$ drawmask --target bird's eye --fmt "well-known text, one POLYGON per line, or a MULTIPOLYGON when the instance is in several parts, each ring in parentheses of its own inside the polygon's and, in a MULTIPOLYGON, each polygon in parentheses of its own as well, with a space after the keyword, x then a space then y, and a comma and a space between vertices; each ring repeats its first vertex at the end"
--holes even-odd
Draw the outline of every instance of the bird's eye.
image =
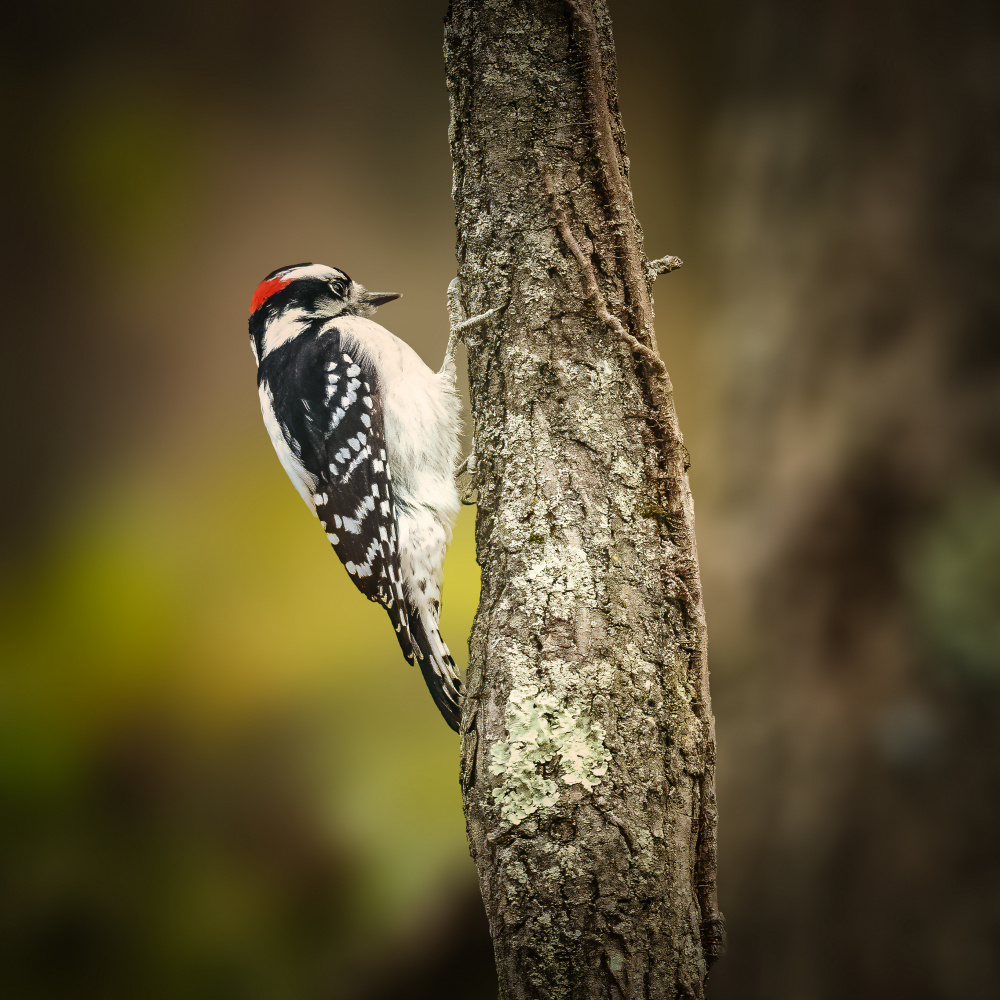
POLYGON ((342 298, 344 296, 346 289, 346 284, 342 281, 338 279, 331 282, 331 287, 333 292, 338 298, 342 298))

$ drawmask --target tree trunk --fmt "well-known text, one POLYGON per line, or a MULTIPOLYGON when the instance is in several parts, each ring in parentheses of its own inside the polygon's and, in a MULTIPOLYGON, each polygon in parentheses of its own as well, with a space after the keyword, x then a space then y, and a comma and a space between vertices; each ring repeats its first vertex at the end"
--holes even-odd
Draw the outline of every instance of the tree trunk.
POLYGON ((669 379, 656 351, 648 267, 631 202, 610 24, 604 0, 452 0, 446 19, 446 58, 451 109, 460 293, 466 315, 499 308, 493 319, 467 333, 475 447, 482 596, 473 632, 462 742, 462 782, 469 837, 494 942, 503 997, 702 997, 707 968, 722 950, 722 922, 715 903, 714 727, 709 696, 705 628, 685 452, 676 420, 669 379))

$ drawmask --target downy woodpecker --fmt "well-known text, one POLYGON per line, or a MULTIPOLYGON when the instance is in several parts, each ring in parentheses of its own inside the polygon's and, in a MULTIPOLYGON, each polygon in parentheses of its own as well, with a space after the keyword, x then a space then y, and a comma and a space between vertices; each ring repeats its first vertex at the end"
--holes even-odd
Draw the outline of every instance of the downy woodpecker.
POLYGON ((433 373, 408 345, 370 318, 377 307, 400 296, 370 292, 338 269, 308 263, 284 267, 269 274, 256 289, 250 306, 249 334, 258 369, 258 387, 264 422, 282 466, 323 529, 358 590, 387 610, 404 656, 412 664, 416 658, 434 701, 451 728, 459 730, 461 684, 453 659, 439 632, 440 598, 444 557, 459 504, 454 478, 459 454, 460 402, 455 386, 454 331, 441 372, 433 373))

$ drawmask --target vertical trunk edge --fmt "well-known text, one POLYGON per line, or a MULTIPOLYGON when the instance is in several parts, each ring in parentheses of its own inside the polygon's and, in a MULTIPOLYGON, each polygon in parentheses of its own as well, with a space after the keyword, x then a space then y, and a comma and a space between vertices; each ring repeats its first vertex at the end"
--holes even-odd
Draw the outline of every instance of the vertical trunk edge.
POLYGON ((462 785, 469 840, 493 937, 502 997, 518 998, 703 997, 707 969, 724 951, 723 921, 716 904, 715 741, 708 682, 707 646, 687 463, 667 373, 657 352, 642 234, 633 211, 618 104, 611 24, 604 0, 451 0, 444 25, 461 299, 467 315, 499 306, 499 314, 467 334, 478 491, 477 546, 483 589, 472 635, 462 738, 462 785))

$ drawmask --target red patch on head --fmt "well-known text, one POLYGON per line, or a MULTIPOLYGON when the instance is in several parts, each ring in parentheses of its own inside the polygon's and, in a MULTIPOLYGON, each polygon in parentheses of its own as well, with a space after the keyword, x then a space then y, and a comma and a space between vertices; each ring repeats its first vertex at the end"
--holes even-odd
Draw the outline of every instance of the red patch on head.
POLYGON ((251 300, 250 311, 251 316, 273 295, 291 282, 291 277, 285 277, 280 275, 268 280, 263 281, 257 288, 251 300))

